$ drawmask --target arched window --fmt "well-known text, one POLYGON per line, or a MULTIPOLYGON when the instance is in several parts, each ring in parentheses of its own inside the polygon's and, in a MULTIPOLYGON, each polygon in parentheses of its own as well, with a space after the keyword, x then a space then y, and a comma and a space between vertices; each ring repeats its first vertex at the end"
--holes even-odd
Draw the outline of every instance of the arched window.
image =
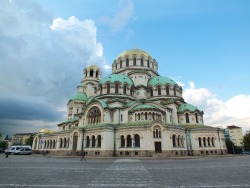
POLYGON ((96 124, 101 123, 101 112, 99 108, 98 107, 94 107, 90 109, 87 116, 88 125, 92 124, 96 124))
POLYGON ((142 57, 141 60, 141 66, 144 66, 143 59, 142 57))
POLYGON ((210 141, 210 137, 209 136, 207 142, 208 140, 208 146, 211 147, 210 141))
POLYGON ((102 96, 102 85, 100 85, 100 93, 102 96))
POLYGON ((189 114, 187 113, 185 113, 186 123, 190 123, 189 118, 189 114))
POLYGON ((136 58, 133 58, 133 65, 136 66, 136 58))
POLYGON ((95 136, 93 134, 91 138, 92 143, 92 147, 95 147, 95 136))
POLYGON ((161 88, 162 87, 158 86, 158 95, 161 95, 161 88))
POLYGON ((110 84, 107 84, 107 94, 110 94, 110 84))
POLYGON ((174 87, 174 96, 176 96, 176 87, 174 87))
POLYGON ((56 148, 56 140, 53 140, 53 148, 56 148))
POLYGON ((92 71, 94 70, 90 70, 90 77, 93 77, 94 72, 92 71))
POLYGON ((147 61, 147 65, 150 69, 150 64, 148 59, 147 61))
POLYGON ((76 131, 73 136, 73 150, 76 150, 77 148, 78 137, 78 133, 76 131))
POLYGON ((122 61, 120 61, 120 68, 122 68, 122 61))
POLYGON ((155 113, 153 111, 152 115, 152 119, 155 120, 155 113))
POLYGON ((148 115, 146 111, 145 113, 145 120, 149 119, 148 118, 148 115))
POLYGON ((101 135, 98 135, 97 138, 97 147, 101 147, 101 135))
POLYGON ((176 147, 176 135, 174 135, 176 134, 172 135, 172 139, 173 147, 176 147))
POLYGON ((212 137, 211 141, 212 143, 213 148, 215 145, 214 141, 214 137, 212 137))
POLYGON ((206 147, 206 139, 207 138, 203 137, 203 146, 206 147))
POLYGON ((150 96, 153 96, 153 88, 150 88, 150 96))
POLYGON ((66 148, 67 141, 65 137, 63 143, 64 143, 63 147, 66 148))
POLYGON ((125 86, 123 86, 123 94, 126 94, 127 87, 125 86))
POLYGON ((138 113, 138 120, 140 120, 140 113, 138 113))
POLYGON ((167 85, 166 90, 166 95, 169 95, 169 87, 167 85))
POLYGON ((129 59, 126 59, 126 66, 129 66, 129 59))
POLYGON ((198 123, 198 114, 196 112, 195 115, 196 123, 198 123))
POLYGON ((96 78, 98 78, 98 76, 99 72, 97 70, 96 72, 96 78))
MULTIPOLYGON (((61 137, 60 139, 60 147, 61 149, 63 145, 63 141, 61 137)), ((46 145, 46 142, 45 143, 46 145)))
POLYGON ((180 135, 178 135, 177 140, 177 146, 180 147, 180 135))
POLYGON ((88 73, 86 69, 85 71, 85 79, 87 77, 87 73, 88 73))
POLYGON ((161 138, 161 132, 160 127, 156 126, 158 127, 154 127, 153 133, 153 137, 156 138, 161 138))
POLYGON ((127 147, 132 147, 132 140, 131 135, 128 135, 127 138, 127 147))
POLYGON ((89 136, 86 136, 86 147, 90 147, 90 140, 89 136))
POLYGON ((132 86, 130 90, 130 95, 133 96, 134 94, 134 87, 132 86))
POLYGON ((200 136, 198 140, 199 140, 199 147, 202 147, 202 140, 200 136))
POLYGON ((140 147, 140 136, 137 134, 135 134, 134 137, 134 142, 135 140, 134 147, 140 147))
POLYGON ((117 83, 115 86, 115 93, 118 94, 119 85, 117 83))
POLYGON ((121 141, 121 147, 125 147, 125 139, 123 135, 120 137, 121 141))

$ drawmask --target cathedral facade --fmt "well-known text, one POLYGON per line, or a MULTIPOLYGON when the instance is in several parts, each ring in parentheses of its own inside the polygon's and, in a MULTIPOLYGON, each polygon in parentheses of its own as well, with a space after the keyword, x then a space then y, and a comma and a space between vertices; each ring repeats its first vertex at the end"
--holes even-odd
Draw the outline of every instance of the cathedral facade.
POLYGON ((216 155, 227 154, 224 136, 222 129, 204 125, 203 118, 203 112, 195 106, 186 102, 182 96, 183 89, 173 80, 167 77, 158 75, 158 63, 146 51, 138 49, 130 49, 121 53, 114 61, 112 65, 112 74, 106 77, 102 78, 102 71, 98 67, 94 65, 87 67, 83 70, 83 78, 77 89, 77 93, 67 102, 67 120, 57 125, 58 127, 57 131, 53 131, 46 129, 41 130, 34 139, 32 148, 34 152, 48 151, 51 155, 80 155, 100 157, 109 157, 113 156, 122 157, 163 157, 211 155, 216 155))

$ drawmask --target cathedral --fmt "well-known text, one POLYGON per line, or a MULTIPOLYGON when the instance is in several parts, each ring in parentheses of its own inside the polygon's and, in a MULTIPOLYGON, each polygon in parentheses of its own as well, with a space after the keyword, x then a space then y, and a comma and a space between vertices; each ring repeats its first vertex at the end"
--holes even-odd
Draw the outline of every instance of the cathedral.
POLYGON ((46 129, 42 129, 34 138, 32 149, 36 152, 48 151, 52 155, 81 155, 95 157, 163 157, 189 156, 212 155, 222 155, 227 154, 224 136, 222 129, 205 125, 203 121, 203 112, 195 106, 186 102, 182 97, 183 89, 172 79, 158 74, 158 62, 147 52, 140 49, 130 49, 121 53, 114 61, 112 65, 112 74, 102 78, 102 72, 100 68, 94 65, 86 67, 83 71, 83 78, 77 88, 77 93, 67 102, 67 119, 63 122, 59 123, 56 131, 46 129))

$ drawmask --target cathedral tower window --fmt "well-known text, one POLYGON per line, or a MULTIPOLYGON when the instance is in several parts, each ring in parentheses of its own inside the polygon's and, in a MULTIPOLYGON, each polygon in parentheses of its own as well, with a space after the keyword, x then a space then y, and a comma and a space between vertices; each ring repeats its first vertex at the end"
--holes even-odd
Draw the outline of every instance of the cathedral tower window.
POLYGON ((166 95, 169 95, 169 87, 167 85, 166 90, 166 95))
POLYGON ((141 60, 141 66, 144 66, 143 59, 142 57, 141 60))
POLYGON ((123 86, 123 94, 126 94, 127 87, 125 86, 123 86))
POLYGON ((140 113, 138 113, 138 120, 140 120, 140 113))
POLYGON ((125 147, 125 139, 123 135, 120 137, 121 142, 121 146, 119 147, 125 147))
POLYGON ((190 123, 189 118, 189 114, 187 113, 185 113, 186 123, 190 123))
POLYGON ((198 114, 196 112, 195 115, 196 123, 198 123, 198 114))
POLYGON ((158 94, 160 97, 161 93, 161 88, 162 87, 158 86, 158 94))
POLYGON ((93 77, 93 73, 94 74, 92 69, 91 71, 90 69, 90 77, 93 77))
POLYGON ((176 96, 176 87, 174 87, 174 96, 176 96))
POLYGON ((145 113, 145 120, 149 119, 148 118, 148 115, 146 111, 145 113))
POLYGON ((117 83, 115 86, 115 93, 118 94, 119 85, 117 83))
POLYGON ((107 94, 110 94, 110 84, 107 84, 107 94))
POLYGON ((122 61, 120 61, 120 68, 122 68, 122 61))
POLYGON ((99 72, 97 70, 96 72, 96 78, 98 78, 98 76, 99 72))
POLYGON ((148 59, 147 61, 147 65, 150 69, 150 64, 148 59))
POLYGON ((129 59, 126 59, 126 66, 129 66, 129 59))
POLYGON ((150 88, 150 96, 153 96, 153 88, 150 88))
POLYGON ((134 137, 134 142, 135 140, 134 147, 140 147, 140 136, 137 134, 135 134, 134 137))
POLYGON ((133 65, 136 66, 136 58, 133 58, 133 65))

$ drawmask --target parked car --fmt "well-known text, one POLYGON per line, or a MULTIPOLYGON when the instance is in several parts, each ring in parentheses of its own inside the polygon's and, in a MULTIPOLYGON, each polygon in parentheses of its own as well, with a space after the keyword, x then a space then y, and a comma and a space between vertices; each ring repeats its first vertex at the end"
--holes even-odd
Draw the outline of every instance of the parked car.
POLYGON ((29 145, 13 145, 15 146, 10 146, 12 147, 7 149, 6 148, 5 153, 12 154, 16 154, 17 151, 21 149, 26 148, 31 149, 31 146, 29 145))
POLYGON ((28 148, 22 148, 16 151, 15 152, 14 154, 17 155, 28 155, 32 154, 32 150, 28 148))

